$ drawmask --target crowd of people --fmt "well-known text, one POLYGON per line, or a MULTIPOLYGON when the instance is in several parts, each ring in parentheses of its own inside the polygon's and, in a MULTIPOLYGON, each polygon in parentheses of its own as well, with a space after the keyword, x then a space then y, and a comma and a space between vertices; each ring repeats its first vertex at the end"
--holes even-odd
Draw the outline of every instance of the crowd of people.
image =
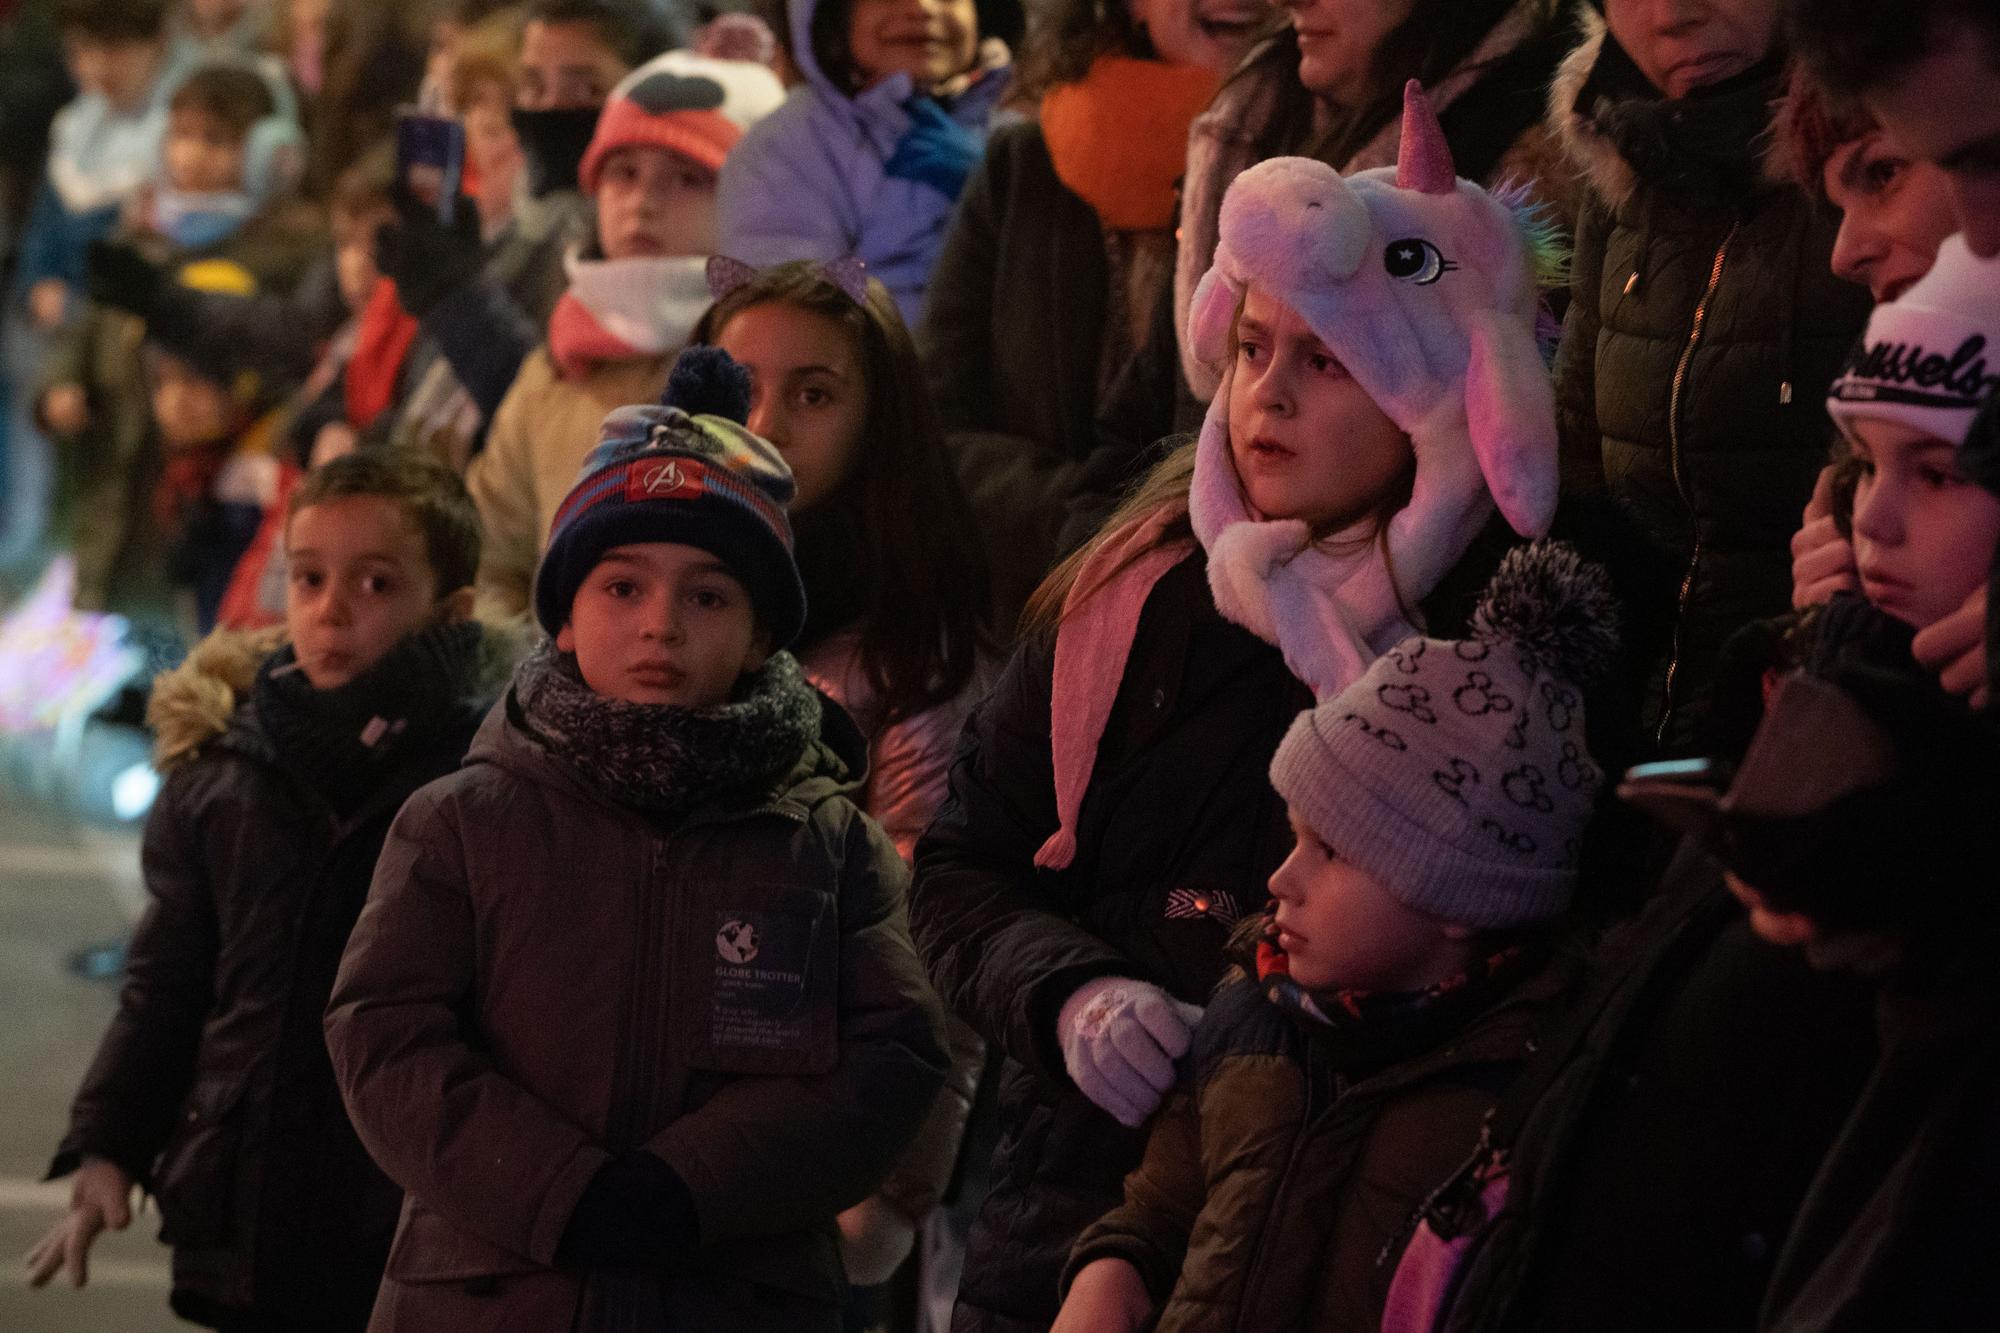
POLYGON ((72 1203, 26 1258, 30 1283, 86 1282, 92 1244, 150 1198, 173 1256, 172 1310, 228 1333, 846 1328, 972 1333, 1977 1330, 1998 1325, 2000 810, 2000 13, 1971 0, 792 0, 723 13, 666 0, 0 0, 0 201, 11 238, 0 427, 0 563, 63 570, 74 616, 114 614, 175 646, 147 689, 160 791, 144 829, 146 890, 116 1009, 50 1167, 72 1203))

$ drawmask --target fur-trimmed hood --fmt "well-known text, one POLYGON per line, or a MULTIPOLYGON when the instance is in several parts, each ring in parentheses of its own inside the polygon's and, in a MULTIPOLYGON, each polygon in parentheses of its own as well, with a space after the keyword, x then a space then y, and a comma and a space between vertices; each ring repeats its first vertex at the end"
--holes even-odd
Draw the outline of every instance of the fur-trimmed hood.
MULTIPOLYGON (((229 730, 264 661, 290 641, 283 625, 253 630, 217 629, 198 643, 181 663, 154 680, 145 717, 154 737, 153 766, 163 774, 194 760, 206 745, 229 730)), ((531 646, 532 632, 523 625, 484 621, 476 683, 478 697, 497 697, 531 646)))
MULTIPOLYGON (((1579 14, 1580 41, 1558 65, 1549 87, 1547 125, 1588 190, 1604 205, 1616 212, 1630 202, 1644 180, 1641 174, 1595 116, 1595 108, 1578 105, 1605 55, 1609 34, 1605 19, 1596 8, 1584 7, 1579 14)), ((1775 103, 1745 144, 1754 145, 1758 180, 1774 186, 1792 182, 1774 127, 1778 112, 1775 103)))

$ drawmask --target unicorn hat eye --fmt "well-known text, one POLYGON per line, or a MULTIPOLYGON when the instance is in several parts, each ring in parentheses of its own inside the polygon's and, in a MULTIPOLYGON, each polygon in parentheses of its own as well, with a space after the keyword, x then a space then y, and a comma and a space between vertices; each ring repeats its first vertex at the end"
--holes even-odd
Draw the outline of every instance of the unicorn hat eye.
POLYGON ((1420 285, 1436 283, 1444 274, 1460 267, 1444 257, 1436 245, 1422 238, 1412 237, 1391 242, 1385 249, 1383 259, 1385 270, 1390 277, 1420 285))

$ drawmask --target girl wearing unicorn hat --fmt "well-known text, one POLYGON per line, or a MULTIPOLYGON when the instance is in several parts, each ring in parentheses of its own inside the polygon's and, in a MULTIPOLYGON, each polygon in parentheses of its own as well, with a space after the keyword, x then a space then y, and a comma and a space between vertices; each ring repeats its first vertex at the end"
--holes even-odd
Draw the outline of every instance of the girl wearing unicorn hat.
POLYGON ((1221 976, 1230 926, 1264 906, 1266 880, 1292 844, 1284 807, 1265 778, 1271 755, 1298 711, 1354 683, 1378 656, 1417 630, 1456 635, 1511 538, 1546 532, 1556 500, 1556 442, 1550 386, 1538 340, 1536 292, 1558 266, 1549 235, 1526 209, 1456 177, 1434 116, 1414 83, 1409 87, 1400 165, 1345 177, 1310 159, 1274 159, 1242 173, 1224 203, 1217 263, 1196 293, 1188 335, 1223 377, 1199 440, 1167 457, 1090 542, 1054 572, 1029 608, 1031 634, 963 740, 949 802, 918 848, 912 925, 945 1000, 1005 1051, 1002 1140, 961 1289, 960 1327, 1045 1327, 1056 1317, 1056 1282, 1077 1233, 1121 1198, 1121 1177, 1139 1161, 1144 1125, 1171 1086, 1202 1002, 1221 976))

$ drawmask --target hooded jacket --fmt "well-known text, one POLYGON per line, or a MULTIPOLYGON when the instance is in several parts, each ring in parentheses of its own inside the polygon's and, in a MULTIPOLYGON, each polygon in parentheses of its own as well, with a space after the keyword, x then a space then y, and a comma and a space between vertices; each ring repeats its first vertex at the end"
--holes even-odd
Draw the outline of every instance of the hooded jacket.
POLYGON ((1833 277, 1828 266, 1838 220, 1793 185, 1766 175, 1757 156, 1770 122, 1775 76, 1740 75, 1741 83, 1663 104, 1592 13, 1586 16, 1586 39, 1564 61, 1548 94, 1550 124, 1590 190, 1577 230, 1571 299, 1555 374, 1566 491, 1609 491, 1682 564, 1677 603, 1654 614, 1674 623, 1673 647, 1654 670, 1645 720, 1659 745, 1682 749, 1698 734, 1716 655, 1734 629, 1785 610, 1790 598, 1790 541, 1832 440, 1824 394, 1870 310, 1867 291, 1833 277), (1699 155, 1709 168, 1697 179, 1676 165, 1699 155), (1651 143, 1650 160, 1632 160, 1639 143, 1651 143))
POLYGON ((946 1069, 940 1014, 908 937, 901 894, 908 872, 891 844, 851 801, 866 768, 862 741, 839 708, 826 705, 821 737, 754 805, 704 805, 669 827, 599 795, 533 738, 512 694, 485 721, 463 769, 413 796, 391 830, 369 899, 342 967, 325 1025, 336 1070, 364 1142, 409 1193, 372 1326, 378 1333, 520 1329, 836 1329, 844 1288, 833 1218, 875 1188, 927 1110, 946 1069), (640 1148, 664 1160, 688 1187, 699 1227, 698 1254, 662 1254, 656 1272, 556 1269, 554 1255, 588 1183, 615 1156, 640 1148), (804 959, 797 972, 760 970, 725 949, 723 927, 753 924, 767 953, 804 959))
MULTIPOLYGON (((159 1202, 162 1239, 174 1247, 172 1305, 183 1317, 205 1321, 253 1308, 299 1327, 359 1330, 367 1320, 396 1216, 400 1192, 370 1161, 341 1106, 318 1021, 392 817, 409 793, 458 764, 481 713, 475 700, 434 722, 358 806, 339 814, 287 764, 248 694, 259 667, 282 642, 282 631, 220 632, 203 641, 182 666, 158 679, 149 709, 164 784, 146 826, 142 862, 150 902, 132 938, 119 1008, 73 1104, 70 1126, 48 1175, 67 1175, 86 1155, 110 1159, 143 1185, 159 1202)), ((509 645, 489 635, 482 646, 481 676, 504 679, 509 645)))
MULTIPOLYGON (((917 326, 925 289, 957 201, 931 184, 887 174, 889 164, 915 123, 906 105, 913 92, 908 76, 895 74, 856 94, 847 94, 820 66, 812 42, 813 15, 824 0, 793 0, 788 6, 792 56, 804 77, 778 109, 754 126, 727 156, 720 175, 718 195, 720 252, 760 268, 803 258, 823 262, 857 255, 891 292, 907 325, 917 326)), ((981 143, 1010 81, 1005 46, 988 42, 970 85, 944 105, 951 121, 981 143)))

